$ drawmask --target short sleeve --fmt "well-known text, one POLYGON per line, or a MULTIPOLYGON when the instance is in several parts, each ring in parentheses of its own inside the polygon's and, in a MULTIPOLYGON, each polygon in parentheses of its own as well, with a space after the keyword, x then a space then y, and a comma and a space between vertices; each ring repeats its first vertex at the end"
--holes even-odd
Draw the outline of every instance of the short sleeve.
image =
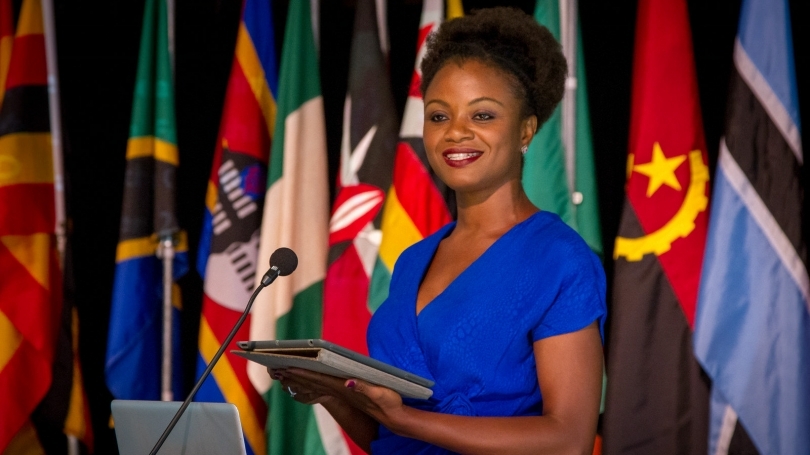
POLYGON ((532 332, 533 341, 557 335, 574 332, 589 326, 593 321, 598 321, 601 339, 604 344, 604 324, 607 312, 605 299, 606 285, 604 270, 597 256, 582 242, 572 242, 560 251, 560 263, 558 279, 553 282, 557 287, 553 300, 532 332))

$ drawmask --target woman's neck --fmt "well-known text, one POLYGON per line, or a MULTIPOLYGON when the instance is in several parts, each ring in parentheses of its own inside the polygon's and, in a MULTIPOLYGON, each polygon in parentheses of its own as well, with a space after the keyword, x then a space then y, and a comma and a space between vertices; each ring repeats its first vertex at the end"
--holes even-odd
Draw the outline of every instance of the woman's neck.
POLYGON ((509 183, 488 194, 474 193, 461 193, 456 195, 458 219, 455 231, 469 232, 473 231, 485 234, 490 233, 497 234, 502 233, 528 218, 539 210, 528 198, 519 180, 509 182, 509 183))

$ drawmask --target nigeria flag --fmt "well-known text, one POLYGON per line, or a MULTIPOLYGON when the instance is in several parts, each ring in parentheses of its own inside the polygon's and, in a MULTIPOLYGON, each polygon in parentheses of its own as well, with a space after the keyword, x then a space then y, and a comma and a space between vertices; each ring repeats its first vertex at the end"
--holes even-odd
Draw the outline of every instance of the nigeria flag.
MULTIPOLYGON (((299 265, 295 273, 277 281, 257 297, 252 314, 250 339, 319 338, 321 331, 322 290, 326 267, 329 205, 325 129, 323 102, 320 90, 319 70, 309 1, 290 3, 281 61, 275 133, 269 164, 257 273, 257 284, 266 270, 270 255, 279 247, 289 247, 299 255, 299 265)), ((341 436, 339 428, 322 407, 302 405, 292 400, 278 387, 272 387, 265 366, 251 363, 248 370, 251 381, 268 402, 269 414, 267 424, 268 454, 328 453, 322 440, 341 436)))
MULTIPOLYGON (((595 253, 601 256, 603 252, 599 217, 597 193, 585 74, 584 61, 579 30, 577 25, 576 60, 568 64, 575 69, 575 78, 577 90, 573 104, 575 122, 575 153, 571 167, 566 162, 566 153, 563 141, 563 102, 557 107, 550 118, 540 129, 531 143, 525 157, 523 173, 523 184, 526 192, 532 202, 541 209, 553 212, 581 235, 595 253), (569 183, 568 173, 573 177, 569 183)), ((537 0, 534 16, 536 21, 549 29, 556 39, 561 40, 562 27, 558 0, 537 0)))

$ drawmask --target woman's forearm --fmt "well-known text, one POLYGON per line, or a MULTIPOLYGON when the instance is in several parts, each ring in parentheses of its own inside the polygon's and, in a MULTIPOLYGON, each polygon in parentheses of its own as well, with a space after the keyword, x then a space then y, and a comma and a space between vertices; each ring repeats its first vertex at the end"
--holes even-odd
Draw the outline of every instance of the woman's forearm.
POLYGON ((581 422, 569 425, 552 416, 498 417, 468 417, 424 411, 413 408, 404 408, 401 416, 391 424, 390 430, 402 436, 418 439, 462 454, 535 454, 539 453, 560 454, 591 454, 596 428, 596 421, 585 432, 581 422))
POLYGON ((352 406, 340 399, 335 398, 321 404, 327 410, 346 433, 357 445, 368 453, 370 453, 371 442, 376 438, 379 426, 378 422, 360 410, 352 406))

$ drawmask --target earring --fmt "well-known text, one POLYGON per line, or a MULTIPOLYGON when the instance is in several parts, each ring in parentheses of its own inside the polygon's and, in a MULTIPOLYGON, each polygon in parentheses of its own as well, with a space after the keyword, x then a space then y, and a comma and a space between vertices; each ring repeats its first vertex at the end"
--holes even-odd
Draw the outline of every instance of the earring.
POLYGON ((523 145, 520 150, 523 155, 525 155, 526 154, 528 150, 528 146, 527 145, 523 145))

